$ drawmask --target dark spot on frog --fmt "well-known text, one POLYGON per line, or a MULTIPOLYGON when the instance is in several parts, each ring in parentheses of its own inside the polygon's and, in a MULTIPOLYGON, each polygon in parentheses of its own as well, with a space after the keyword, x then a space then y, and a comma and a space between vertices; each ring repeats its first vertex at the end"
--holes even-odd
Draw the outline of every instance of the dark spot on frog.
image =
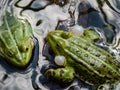
POLYGON ((108 75, 112 75, 114 73, 112 71, 108 71, 108 75))
POLYGON ((119 79, 117 78, 119 77, 114 77, 115 80, 119 79))
POLYGON ((60 75, 62 78, 62 74, 65 72, 62 70, 60 70, 60 75))
MULTIPOLYGON (((81 53, 83 52, 79 51, 81 50, 75 49, 75 52, 80 54, 81 53)), ((72 50, 71 49, 71 51, 72 51, 72 50)))
POLYGON ((107 61, 111 64, 113 63, 111 60, 107 61))
POLYGON ((95 64, 94 63, 90 63, 90 66, 95 66, 95 64))
POLYGON ((84 50, 88 50, 88 48, 86 47, 84 47, 84 50))
POLYGON ((101 70, 97 70, 99 74, 101 74, 101 70))
POLYGON ((98 57, 102 56, 99 54, 94 55, 97 57, 98 57))
POLYGON ((107 66, 104 64, 102 64, 101 67, 105 68, 107 66))

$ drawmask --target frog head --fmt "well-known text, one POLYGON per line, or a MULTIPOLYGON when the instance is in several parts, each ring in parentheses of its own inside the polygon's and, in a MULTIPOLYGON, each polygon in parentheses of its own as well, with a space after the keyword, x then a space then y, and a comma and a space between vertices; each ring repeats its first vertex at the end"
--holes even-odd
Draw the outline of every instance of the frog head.
MULTIPOLYGON (((55 30, 50 32, 49 32, 47 36, 47 39, 52 49, 56 55, 64 55, 64 50, 65 46, 69 43, 65 42, 70 38, 75 36, 75 34, 74 36, 72 32, 68 32, 61 30, 55 30)), ((84 39, 88 42, 92 43, 93 42, 97 42, 95 41, 99 40, 100 37, 98 33, 97 34, 94 30, 90 29, 86 29, 82 35, 81 36, 77 36, 83 38, 84 39)))
POLYGON ((66 58, 61 58, 65 56, 64 49, 65 48, 67 43, 66 44, 66 40, 70 38, 72 35, 72 33, 71 32, 67 32, 60 30, 54 30, 56 31, 52 31, 48 33, 47 38, 48 41, 50 45, 56 56, 56 58, 58 54, 59 59, 58 57, 56 61, 55 59, 55 64, 56 62, 58 66, 60 66, 60 68, 56 69, 50 69, 45 72, 45 75, 49 77, 52 77, 52 79, 59 79, 58 82, 60 81, 61 82, 67 82, 65 83, 70 82, 72 81, 74 77, 74 73, 75 73, 73 68, 71 67, 66 67, 67 65, 66 66, 67 61, 66 60, 62 60, 66 58), (61 66, 62 66, 64 67, 61 68, 61 66), (58 60, 58 64, 57 62, 58 60), (64 56, 61 56, 62 55, 64 56))
POLYGON ((56 55, 60 55, 64 54, 63 48, 64 49, 66 45, 67 44, 65 40, 71 37, 72 35, 72 33, 71 32, 67 32, 60 30, 54 30, 56 31, 52 31, 48 33, 47 38, 48 41, 52 49, 56 55))
POLYGON ((5 60, 12 65, 23 68, 23 67, 27 66, 30 61, 31 58, 34 45, 32 37, 32 28, 30 24, 26 21, 19 20, 19 19, 12 15, 9 14, 11 13, 6 13, 6 14, 3 18, 4 23, 0 26, 0 54, 4 59, 5 57, 5 60))

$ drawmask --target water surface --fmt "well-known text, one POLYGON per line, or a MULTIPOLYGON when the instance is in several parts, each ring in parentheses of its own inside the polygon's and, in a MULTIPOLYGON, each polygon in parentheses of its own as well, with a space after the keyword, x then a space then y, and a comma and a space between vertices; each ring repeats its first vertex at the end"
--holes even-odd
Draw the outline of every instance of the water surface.
MULTIPOLYGON (((5 10, 7 10, 16 15, 20 18, 24 18, 28 20, 32 26, 34 30, 34 35, 36 38, 35 40, 36 44, 33 57, 32 56, 32 61, 31 63, 26 69, 22 70, 17 69, 8 65, 4 60, 0 60, 0 90, 93 90, 93 86, 89 85, 82 81, 77 78, 76 77, 72 84, 67 85, 63 86, 63 87, 58 84, 54 82, 50 81, 47 80, 42 73, 44 73, 45 68, 47 68, 50 66, 49 61, 51 64, 54 57, 54 56, 51 50, 49 50, 49 45, 45 40, 46 35, 49 31, 57 29, 61 29, 67 31, 73 31, 74 33, 81 34, 82 31, 83 33, 83 28, 87 28, 91 27, 98 28, 102 34, 101 38, 103 38, 99 45, 105 47, 110 44, 113 44, 116 53, 115 54, 119 55, 120 45, 119 47, 120 29, 119 25, 120 23, 120 1, 118 0, 1 0, 0 3, 0 17, 2 17, 4 9, 5 10)), ((119 83, 116 88, 116 90, 119 90, 119 83)), ((0 18, 0 23, 2 23, 2 18, 0 18)))

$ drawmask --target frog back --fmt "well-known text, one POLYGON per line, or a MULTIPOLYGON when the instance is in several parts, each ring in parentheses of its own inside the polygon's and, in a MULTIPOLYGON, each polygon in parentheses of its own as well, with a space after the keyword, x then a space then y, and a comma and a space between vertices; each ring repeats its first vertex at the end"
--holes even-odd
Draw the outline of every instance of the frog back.
POLYGON ((118 66, 115 61, 113 56, 103 49, 97 46, 96 46, 92 43, 91 43, 83 38, 75 36, 72 37, 66 40, 66 46, 64 50, 67 55, 66 57, 70 56, 71 58, 68 60, 69 64, 70 65, 71 65, 75 68, 76 72, 77 72, 81 75, 79 76, 86 81, 90 82, 91 83, 102 83, 102 82, 101 78, 105 78, 103 79, 103 83, 105 79, 110 80, 113 82, 119 79, 120 75, 118 71, 118 66))
POLYGON ((32 51, 34 46, 32 38, 32 28, 30 24, 26 21, 21 20, 7 12, 6 12, 3 18, 3 23, 0 27, 0 55, 3 57, 9 62, 13 65, 14 65, 18 67, 22 67, 26 66, 29 62, 32 55, 32 51))

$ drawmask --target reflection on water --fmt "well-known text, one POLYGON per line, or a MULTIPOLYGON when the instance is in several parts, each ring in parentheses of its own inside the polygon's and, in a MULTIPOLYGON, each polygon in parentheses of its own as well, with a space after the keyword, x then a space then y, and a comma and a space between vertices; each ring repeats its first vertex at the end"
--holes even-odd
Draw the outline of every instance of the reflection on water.
MULTIPOLYGON (((5 60, 0 60, 0 90, 52 90, 91 90, 94 88, 93 87, 76 78, 72 84, 62 87, 58 84, 53 82, 48 81, 42 74, 42 72, 43 74, 45 69, 49 68, 48 61, 49 60, 53 64, 52 60, 54 56, 49 48, 49 45, 47 44, 44 45, 45 41, 45 38, 48 32, 55 29, 71 30, 74 32, 76 32, 72 30, 78 30, 77 32, 81 32, 80 30, 84 28, 92 27, 96 27, 99 28, 104 35, 103 40, 100 45, 106 44, 107 45, 113 43, 113 47, 119 50, 119 34, 120 24, 119 26, 120 20, 119 22, 120 16, 120 1, 118 0, 17 0, 1 0, 0 3, 0 17, 2 17, 3 10, 6 9, 10 11, 19 17, 28 19, 34 29, 34 36, 37 38, 36 43, 36 47, 34 51, 34 55, 32 59, 33 59, 30 65, 27 69, 23 70, 19 70, 12 67, 8 65, 3 61, 5 60)), ((2 18, 0 18, 0 23, 2 23, 2 18)), ((119 87, 117 87, 116 90, 119 90, 119 87)))

